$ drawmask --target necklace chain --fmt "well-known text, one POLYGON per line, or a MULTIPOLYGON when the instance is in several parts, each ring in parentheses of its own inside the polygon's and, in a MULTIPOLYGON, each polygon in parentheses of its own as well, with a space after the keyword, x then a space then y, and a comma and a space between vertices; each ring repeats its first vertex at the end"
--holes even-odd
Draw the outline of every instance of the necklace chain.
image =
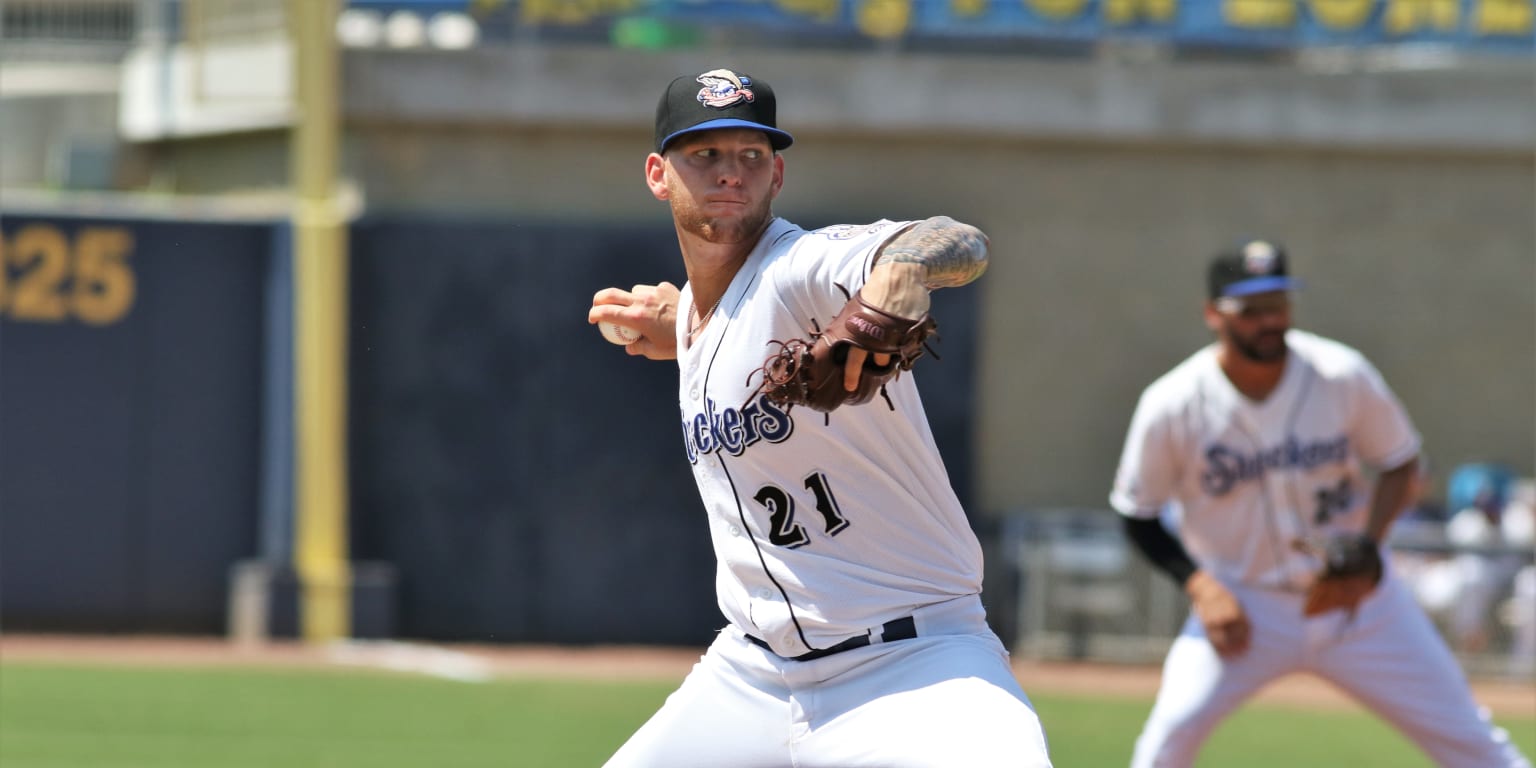
POLYGON ((708 311, 701 316, 696 325, 690 321, 690 326, 689 335, 691 336, 701 331, 717 309, 723 299, 723 292, 715 301, 708 311))

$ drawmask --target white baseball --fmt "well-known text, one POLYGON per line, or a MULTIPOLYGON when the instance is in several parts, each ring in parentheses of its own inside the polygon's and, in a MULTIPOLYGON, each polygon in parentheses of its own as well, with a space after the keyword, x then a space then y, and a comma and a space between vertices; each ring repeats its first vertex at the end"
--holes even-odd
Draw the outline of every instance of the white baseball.
POLYGON ((640 339, 640 334, 635 330, 607 321, 600 321, 599 328, 604 338, 615 345, 627 345, 640 339))

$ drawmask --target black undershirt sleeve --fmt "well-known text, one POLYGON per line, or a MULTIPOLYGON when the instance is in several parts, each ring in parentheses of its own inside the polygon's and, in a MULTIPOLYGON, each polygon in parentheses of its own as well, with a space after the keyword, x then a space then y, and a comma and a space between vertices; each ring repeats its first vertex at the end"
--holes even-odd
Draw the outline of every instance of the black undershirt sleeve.
POLYGON ((1185 584, 1197 568, 1180 542, 1169 533, 1158 519, 1124 517, 1124 529, 1126 534, 1153 565, 1168 574, 1181 586, 1185 584))

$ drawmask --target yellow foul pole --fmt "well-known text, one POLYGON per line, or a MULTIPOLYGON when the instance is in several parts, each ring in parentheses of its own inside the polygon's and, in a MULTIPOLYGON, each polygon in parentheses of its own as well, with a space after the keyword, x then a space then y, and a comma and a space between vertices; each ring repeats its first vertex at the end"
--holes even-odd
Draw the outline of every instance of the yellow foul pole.
POLYGON ((335 43, 336 0, 288 0, 286 7, 295 48, 294 88, 296 112, 290 148, 294 244, 295 314, 296 522, 295 563, 302 587, 301 634, 308 641, 326 641, 350 636, 351 591, 347 531, 348 502, 346 429, 348 278, 345 223, 336 197, 339 135, 339 58, 335 43))

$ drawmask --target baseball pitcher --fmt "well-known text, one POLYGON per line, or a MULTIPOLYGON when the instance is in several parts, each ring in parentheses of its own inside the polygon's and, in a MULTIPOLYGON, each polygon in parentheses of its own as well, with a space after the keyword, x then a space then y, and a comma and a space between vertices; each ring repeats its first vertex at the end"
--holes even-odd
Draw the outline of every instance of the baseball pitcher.
POLYGON ((807 231, 770 213, 785 176, 781 152, 794 140, 775 123, 775 95, 765 81, 726 68, 673 80, 657 107, 655 145, 645 164, 646 185, 671 210, 689 281, 681 290, 665 283, 596 293, 588 322, 623 325, 641 336, 625 346, 630 353, 679 363, 680 434, 704 504, 716 557, 718 603, 728 623, 681 686, 609 762, 612 768, 762 767, 853 768, 1049 766, 1041 724, 1011 671, 1007 652, 987 625, 981 601, 982 552, 946 475, 910 371, 937 329, 929 310, 929 290, 967 284, 985 270, 988 243, 981 231, 948 218, 839 226, 807 231))

